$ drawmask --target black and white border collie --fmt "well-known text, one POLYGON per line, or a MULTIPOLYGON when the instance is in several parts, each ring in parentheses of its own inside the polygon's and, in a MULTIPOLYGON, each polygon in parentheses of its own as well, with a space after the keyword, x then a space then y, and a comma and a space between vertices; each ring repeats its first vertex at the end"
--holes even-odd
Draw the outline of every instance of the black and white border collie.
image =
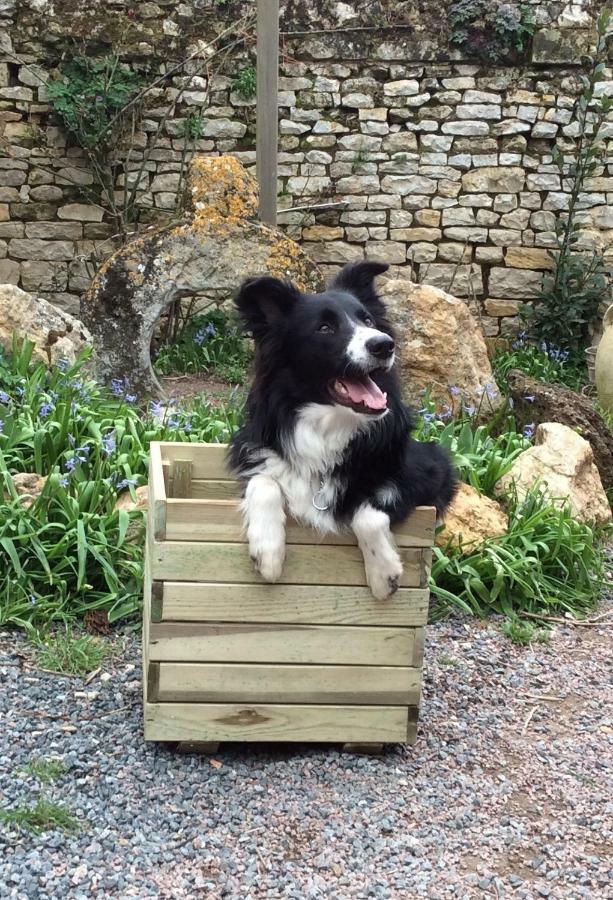
POLYGON ((230 467, 244 484, 243 510, 251 557, 262 578, 272 583, 280 577, 285 558, 285 514, 324 533, 352 530, 363 553, 368 584, 377 600, 386 598, 396 590, 403 567, 389 526, 406 518, 417 505, 433 505, 441 515, 452 499, 456 483, 450 461, 440 447, 411 439, 411 415, 400 399, 399 384, 394 369, 395 349, 394 334, 374 285, 374 278, 388 268, 386 264, 367 261, 346 266, 325 293, 309 295, 273 277, 254 278, 243 283, 235 303, 255 343, 255 376, 247 401, 246 422, 234 437, 230 450, 230 467))

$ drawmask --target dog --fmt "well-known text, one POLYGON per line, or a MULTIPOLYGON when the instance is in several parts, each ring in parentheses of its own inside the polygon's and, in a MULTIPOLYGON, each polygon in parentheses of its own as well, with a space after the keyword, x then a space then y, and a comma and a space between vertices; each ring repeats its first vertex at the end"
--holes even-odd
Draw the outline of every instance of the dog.
POLYGON ((229 445, 229 466, 244 486, 242 508, 251 557, 256 569, 267 582, 279 580, 284 562, 286 514, 324 534, 352 530, 364 557, 366 579, 374 597, 382 601, 397 590, 403 567, 390 527, 406 518, 418 505, 432 505, 441 517, 455 494, 455 478, 451 462, 443 450, 435 444, 417 442, 411 437, 412 417, 402 401, 395 369, 395 337, 373 279, 388 268, 386 263, 365 261, 346 265, 323 294, 303 294, 293 285, 269 276, 247 279, 234 299, 240 315, 255 344, 255 374, 246 405, 246 420, 229 445))

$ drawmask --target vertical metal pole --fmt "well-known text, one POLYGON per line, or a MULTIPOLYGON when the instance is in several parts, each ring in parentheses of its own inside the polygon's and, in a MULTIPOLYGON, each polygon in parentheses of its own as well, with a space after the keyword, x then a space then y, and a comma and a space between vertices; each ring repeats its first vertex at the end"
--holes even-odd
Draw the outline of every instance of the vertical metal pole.
POLYGON ((277 156, 278 134, 278 79, 279 57, 279 0, 257 0, 257 88, 256 161, 260 195, 259 206, 260 220, 275 226, 277 219, 277 156))

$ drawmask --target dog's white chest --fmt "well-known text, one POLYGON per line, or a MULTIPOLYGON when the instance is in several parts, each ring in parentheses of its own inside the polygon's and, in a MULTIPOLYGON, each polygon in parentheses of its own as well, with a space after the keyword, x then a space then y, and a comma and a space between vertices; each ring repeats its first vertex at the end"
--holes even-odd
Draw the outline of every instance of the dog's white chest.
POLYGON ((338 531, 338 526, 331 511, 339 485, 331 476, 349 442, 359 430, 367 425, 367 417, 344 407, 316 404, 310 404, 300 412, 290 440, 286 449, 286 460, 273 453, 265 457, 260 471, 273 477, 280 485, 285 498, 288 512, 294 518, 323 532, 338 531))

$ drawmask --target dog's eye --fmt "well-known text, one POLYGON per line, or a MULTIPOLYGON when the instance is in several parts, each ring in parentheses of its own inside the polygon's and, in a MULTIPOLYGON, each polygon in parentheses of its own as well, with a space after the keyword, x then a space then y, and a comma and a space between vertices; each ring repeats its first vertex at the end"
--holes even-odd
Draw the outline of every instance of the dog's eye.
POLYGON ((319 333, 329 334, 334 333, 334 328, 330 325, 326 323, 324 323, 318 329, 319 333))
POLYGON ((364 319, 364 321, 366 326, 373 328, 375 324, 373 319, 368 316, 364 319))

